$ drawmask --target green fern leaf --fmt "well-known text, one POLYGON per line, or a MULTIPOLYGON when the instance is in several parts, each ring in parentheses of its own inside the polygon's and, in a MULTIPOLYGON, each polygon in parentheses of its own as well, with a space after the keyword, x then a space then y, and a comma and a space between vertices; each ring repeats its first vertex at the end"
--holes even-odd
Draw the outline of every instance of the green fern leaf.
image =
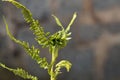
POLYGON ((70 22, 65 31, 67 33, 70 29, 71 26, 75 20, 77 16, 77 15, 76 11, 73 15, 73 17, 70 22))
POLYGON ((30 23, 30 30, 34 32, 32 33, 36 36, 35 40, 41 45, 44 46, 48 45, 48 41, 47 43, 48 39, 47 37, 49 36, 48 33, 45 33, 42 26, 40 25, 38 20, 33 19, 32 14, 26 7, 14 0, 2 0, 5 1, 10 2, 11 3, 16 6, 16 7, 21 9, 23 15, 25 20, 29 25, 30 23))
POLYGON ((23 47, 28 54, 29 55, 33 58, 32 59, 36 61, 40 66, 41 67, 45 69, 49 68, 48 67, 48 64, 46 58, 40 58, 39 53, 40 52, 38 48, 37 50, 34 46, 30 47, 28 42, 17 40, 18 39, 14 38, 14 35, 13 37, 8 28, 8 27, 7 23, 4 17, 3 16, 4 22, 6 26, 7 33, 12 40, 23 47))
POLYGON ((61 73, 60 69, 64 67, 66 68, 69 73, 69 71, 72 65, 69 61, 65 60, 63 60, 61 61, 60 62, 56 64, 56 69, 55 70, 56 76, 61 73))
POLYGON ((0 66, 14 73, 14 74, 19 76, 25 79, 27 79, 38 80, 38 78, 29 74, 27 74, 29 73, 24 70, 20 68, 14 69, 8 67, 1 63, 0 62, 0 66))
POLYGON ((64 31, 64 28, 59 19, 54 15, 52 15, 54 18, 58 26, 60 26, 64 31))

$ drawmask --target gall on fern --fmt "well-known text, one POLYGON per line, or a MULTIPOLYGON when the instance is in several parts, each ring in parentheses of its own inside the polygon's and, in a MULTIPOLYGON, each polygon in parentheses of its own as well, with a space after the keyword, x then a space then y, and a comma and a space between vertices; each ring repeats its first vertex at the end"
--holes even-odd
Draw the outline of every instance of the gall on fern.
MULTIPOLYGON (((12 40, 23 47, 23 48, 29 56, 39 64, 41 68, 43 68, 47 70, 49 75, 50 75, 50 80, 56 80, 58 75, 59 74, 61 73, 60 69, 64 67, 69 71, 71 67, 72 64, 69 61, 65 60, 61 60, 60 62, 56 63, 56 60, 58 56, 58 52, 60 49, 65 47, 70 39, 71 39, 70 34, 71 36, 70 28, 73 23, 75 20, 77 16, 75 12, 73 16, 73 17, 70 22, 66 28, 66 30, 63 26, 58 18, 54 15, 52 15, 54 18, 57 24, 57 25, 61 27, 61 30, 60 30, 55 33, 51 35, 50 32, 44 32, 44 30, 42 26, 40 24, 38 20, 36 20, 32 17, 32 13, 24 6, 18 2, 14 0, 2 0, 8 2, 10 2, 11 3, 19 9, 20 9, 23 15, 24 19, 30 26, 30 28, 29 28, 33 33, 35 35, 35 39, 38 43, 40 45, 44 48, 49 48, 49 51, 52 56, 51 61, 49 64, 44 56, 44 58, 41 58, 39 54, 40 52, 41 51, 33 46, 35 45, 30 46, 28 42, 22 41, 19 40, 14 37, 10 32, 8 28, 7 22, 6 21, 4 17, 3 18, 4 22, 6 26, 6 29, 7 33, 11 40, 12 40)), ((18 75, 26 79, 27 77, 27 79, 38 80, 37 77, 32 76, 30 75, 24 70, 20 68, 14 69, 9 68, 3 64, 1 63, 0 62, 0 66, 11 71, 17 75, 18 75)))

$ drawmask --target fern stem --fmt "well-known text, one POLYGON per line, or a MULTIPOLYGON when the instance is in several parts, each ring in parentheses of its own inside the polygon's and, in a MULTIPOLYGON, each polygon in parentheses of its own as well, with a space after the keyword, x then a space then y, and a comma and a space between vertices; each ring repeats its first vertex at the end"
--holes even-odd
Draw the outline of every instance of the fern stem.
POLYGON ((50 69, 50 80, 56 80, 56 77, 54 67, 56 60, 58 56, 58 48, 54 46, 51 48, 52 59, 51 62, 50 66, 51 64, 50 69))

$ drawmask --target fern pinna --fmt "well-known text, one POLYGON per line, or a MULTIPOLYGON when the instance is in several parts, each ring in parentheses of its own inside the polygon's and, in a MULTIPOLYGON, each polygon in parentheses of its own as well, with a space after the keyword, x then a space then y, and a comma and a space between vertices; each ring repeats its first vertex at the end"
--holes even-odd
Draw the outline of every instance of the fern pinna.
MULTIPOLYGON (((36 61, 40 66, 40 67, 45 69, 47 70, 49 75, 50 75, 50 80, 56 80, 57 76, 61 73, 60 69, 63 67, 65 67, 67 70, 68 72, 70 69, 72 64, 68 61, 66 60, 62 60, 56 64, 55 65, 56 61, 56 60, 58 56, 58 52, 60 49, 65 47, 67 43, 71 38, 71 36, 70 38, 71 32, 69 32, 71 26, 76 18, 76 13, 74 13, 73 17, 66 29, 63 26, 60 21, 56 16, 52 15, 54 18, 57 24, 57 25, 61 27, 61 30, 60 30, 55 33, 51 35, 50 32, 44 32, 44 30, 42 26, 40 24, 38 20, 36 20, 32 17, 32 13, 24 6, 18 2, 14 0, 1 0, 4 1, 9 2, 11 3, 18 8, 22 10, 21 11, 23 15, 26 22, 27 23, 30 25, 30 28, 29 28, 33 33, 35 35, 35 39, 38 43, 40 45, 44 48, 49 48, 49 52, 50 52, 52 56, 51 61, 49 64, 44 56, 44 58, 41 58, 39 55, 40 50, 34 47, 34 45, 30 46, 28 42, 17 40, 10 32, 8 28, 7 22, 6 21, 4 17, 3 17, 5 25, 6 25, 6 30, 8 35, 13 41, 22 46, 28 55, 30 55, 32 59, 36 61)), ((20 68, 15 69, 9 68, 3 64, 1 63, 0 62, 0 66, 11 71, 15 74, 24 78, 25 79, 39 80, 38 79, 38 78, 34 76, 30 75, 24 70, 20 68)))

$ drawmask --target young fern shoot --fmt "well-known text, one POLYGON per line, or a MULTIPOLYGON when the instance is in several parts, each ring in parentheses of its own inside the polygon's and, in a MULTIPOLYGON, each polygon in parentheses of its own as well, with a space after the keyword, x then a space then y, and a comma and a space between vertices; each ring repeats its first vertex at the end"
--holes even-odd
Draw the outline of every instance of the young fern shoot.
MULTIPOLYGON (((4 1, 9 2, 13 4, 15 6, 20 9, 23 15, 26 22, 26 23, 30 24, 30 28, 29 28, 33 33, 35 35, 35 39, 38 43, 40 45, 44 48, 49 48, 49 51, 52 56, 51 61, 49 64, 44 56, 44 58, 41 58, 39 55, 40 50, 34 47, 34 45, 30 46, 28 42, 17 40, 10 32, 8 28, 7 22, 6 21, 4 17, 3 17, 5 25, 6 25, 6 30, 8 35, 11 39, 12 40, 23 47, 27 54, 31 56, 31 58, 37 62, 41 68, 43 68, 47 70, 49 75, 50 75, 50 80, 56 80, 58 75, 61 73, 60 69, 64 67, 69 71, 71 67, 72 64, 69 61, 65 60, 61 60, 60 62, 56 63, 56 60, 58 56, 58 52, 60 49, 65 47, 70 39, 71 39, 70 34, 71 36, 70 28, 77 16, 75 12, 73 16, 73 17, 66 29, 63 26, 60 21, 56 16, 52 15, 54 18, 57 24, 57 25, 61 27, 61 30, 60 30, 55 33, 51 35, 50 32, 44 32, 44 29, 43 28, 38 21, 39 20, 35 20, 32 16, 32 13, 24 6, 18 2, 14 0, 1 0, 4 1)), ((39 80, 38 79, 38 78, 28 74, 25 70, 19 68, 15 69, 8 68, 8 67, 1 63, 0 62, 0 66, 11 71, 15 74, 24 78, 25 79, 39 80)))

